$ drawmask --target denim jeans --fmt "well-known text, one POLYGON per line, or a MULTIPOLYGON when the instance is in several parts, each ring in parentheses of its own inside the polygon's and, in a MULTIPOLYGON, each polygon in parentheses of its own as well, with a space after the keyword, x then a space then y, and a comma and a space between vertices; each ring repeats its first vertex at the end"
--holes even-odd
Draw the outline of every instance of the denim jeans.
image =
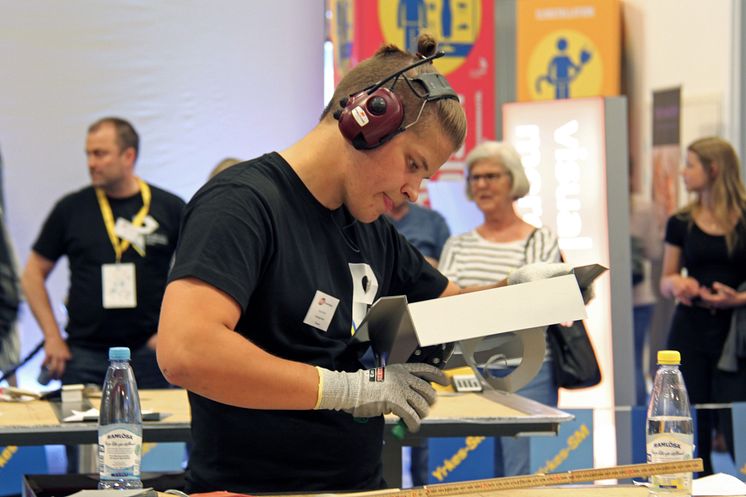
POLYGON ((643 357, 645 345, 647 341, 648 334, 655 305, 634 306, 633 311, 634 350, 635 356, 635 375, 636 397, 636 405, 647 406, 647 395, 648 393, 643 373, 643 357))
MULTIPOLYGON (((506 476, 524 475, 530 473, 530 446, 528 437, 500 437, 495 439, 495 477, 506 476)), ((548 360, 543 363, 539 372, 527 385, 517 391, 516 394, 552 407, 556 407, 558 400, 558 388, 555 381, 552 361, 548 360)))
MULTIPOLYGON (((71 358, 66 364, 62 380, 62 384, 94 384, 102 386, 109 363, 108 354, 108 349, 92 349, 70 344, 71 358)), ((131 364, 139 389, 149 389, 168 388, 169 385, 158 368, 155 351, 146 346, 131 351, 131 364)))

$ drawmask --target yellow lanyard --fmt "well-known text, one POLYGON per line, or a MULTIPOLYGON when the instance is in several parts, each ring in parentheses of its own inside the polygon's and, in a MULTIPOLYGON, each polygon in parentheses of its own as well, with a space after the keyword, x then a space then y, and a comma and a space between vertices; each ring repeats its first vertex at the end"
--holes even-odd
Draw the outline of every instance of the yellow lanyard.
MULTIPOLYGON (((122 255, 128 248, 131 243, 127 240, 120 240, 115 231, 115 224, 113 214, 109 202, 103 189, 95 188, 96 193, 99 205, 107 232, 115 252, 117 263, 121 262, 122 255)), ((149 211, 151 200, 151 192, 149 186, 142 179, 137 178, 143 201, 143 206, 138 212, 132 220, 132 224, 135 228, 141 226, 149 211)), ((136 246, 132 246, 142 257, 146 256, 144 250, 136 246)))

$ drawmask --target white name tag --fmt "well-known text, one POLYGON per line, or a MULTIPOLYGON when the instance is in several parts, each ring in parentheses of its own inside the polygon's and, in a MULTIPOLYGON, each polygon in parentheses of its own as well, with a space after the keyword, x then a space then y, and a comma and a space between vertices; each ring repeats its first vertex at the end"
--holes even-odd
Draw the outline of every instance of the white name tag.
POLYGON ((136 293, 135 265, 132 263, 120 263, 116 264, 106 264, 102 265, 102 301, 103 307, 107 309, 122 308, 134 308, 137 306, 136 293))
POLYGON ((340 300, 320 291, 317 291, 309 308, 303 322, 320 330, 326 332, 330 324, 340 300))

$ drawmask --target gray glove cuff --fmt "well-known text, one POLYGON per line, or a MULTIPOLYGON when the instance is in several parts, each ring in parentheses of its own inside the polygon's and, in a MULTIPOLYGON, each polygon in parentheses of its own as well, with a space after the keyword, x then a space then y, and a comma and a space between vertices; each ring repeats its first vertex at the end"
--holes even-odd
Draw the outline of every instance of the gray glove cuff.
POLYGON ((393 413, 402 418, 411 431, 416 431, 422 418, 428 414, 430 406, 436 401, 436 392, 429 382, 433 381, 446 385, 448 381, 443 372, 431 365, 418 363, 396 364, 386 367, 354 372, 336 372, 317 367, 320 381, 316 409, 325 409, 342 410, 356 417, 372 417, 393 413))
POLYGON ((353 408, 360 394, 360 382, 356 375, 366 372, 362 370, 354 373, 340 372, 333 371, 316 366, 319 376, 319 387, 316 405, 314 409, 344 410, 353 408))

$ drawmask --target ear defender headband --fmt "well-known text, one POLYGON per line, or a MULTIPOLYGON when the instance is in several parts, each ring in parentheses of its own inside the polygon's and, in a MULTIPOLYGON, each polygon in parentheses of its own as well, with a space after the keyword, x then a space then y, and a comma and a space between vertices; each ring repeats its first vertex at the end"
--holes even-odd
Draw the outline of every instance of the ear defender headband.
POLYGON ((437 73, 426 73, 410 78, 403 74, 409 70, 443 56, 446 52, 440 51, 431 56, 423 58, 399 70, 376 83, 340 101, 341 109, 334 112, 334 118, 339 121, 339 128, 343 136, 352 143, 356 149, 365 150, 378 147, 416 123, 419 119, 427 102, 443 99, 459 100, 457 95, 442 75, 437 73), (413 92, 423 101, 416 119, 410 124, 403 126, 404 107, 400 98, 392 90, 401 76, 413 92), (389 81, 393 81, 388 88, 383 86, 389 81))

